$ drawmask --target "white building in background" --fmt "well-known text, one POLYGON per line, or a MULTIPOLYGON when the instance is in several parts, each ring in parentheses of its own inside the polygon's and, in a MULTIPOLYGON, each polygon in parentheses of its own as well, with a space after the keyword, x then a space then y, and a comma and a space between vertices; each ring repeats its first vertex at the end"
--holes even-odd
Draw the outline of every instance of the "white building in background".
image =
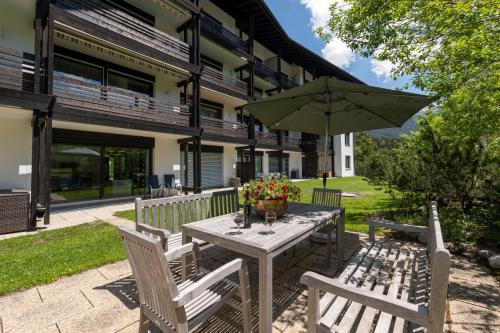
MULTIPOLYGON (((3 0, 0 15, 0 162, 0 189, 15 188, 31 190, 35 202, 44 206, 75 201, 134 197, 144 189, 148 175, 173 175, 186 187, 198 191, 209 188, 228 186, 232 177, 246 179, 263 174, 280 172, 292 177, 314 177, 322 167, 322 146, 315 141, 319 138, 303 133, 271 130, 254 120, 240 107, 255 98, 263 98, 323 76, 331 76, 342 80, 360 82, 356 78, 293 41, 288 37, 263 1, 244 2, 221 0, 203 1, 202 9, 191 0, 111 0, 104 2, 97 0, 80 5, 78 1, 3 0)), ((328 167, 337 177, 354 175, 353 135, 335 135, 333 167, 329 156, 328 167)))

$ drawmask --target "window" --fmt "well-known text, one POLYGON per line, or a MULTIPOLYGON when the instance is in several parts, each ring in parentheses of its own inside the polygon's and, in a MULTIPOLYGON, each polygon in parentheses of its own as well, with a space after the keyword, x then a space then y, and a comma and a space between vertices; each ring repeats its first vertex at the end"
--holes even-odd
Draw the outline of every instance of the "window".
MULTIPOLYGON (((270 155, 268 159, 268 172, 271 173, 279 173, 279 155, 270 155)), ((282 164, 283 170, 283 175, 289 176, 289 156, 285 154, 283 154, 282 164)))
POLYGON ((345 156, 345 168, 346 170, 350 170, 351 168, 351 156, 345 156))
POLYGON ((223 64, 220 62, 214 59, 209 57, 202 54, 201 57, 201 65, 209 67, 221 72, 223 71, 223 64))
MULTIPOLYGON (((201 99, 200 104, 200 112, 201 116, 217 119, 223 119, 223 111, 224 105, 222 104, 203 99, 201 99)), ((186 104, 185 101, 185 97, 184 93, 180 93, 180 103, 182 104, 186 104)), ((188 95, 189 103, 193 102, 192 101, 192 95, 188 95)))
POLYGON ((346 133, 344 136, 345 142, 345 146, 349 147, 350 145, 350 133, 346 133))
POLYGON ((58 74, 71 77, 72 76, 84 81, 91 83, 98 84, 103 84, 103 76, 104 68, 86 63, 62 56, 56 55, 55 60, 55 72, 58 74))
POLYGON ((153 86, 152 82, 147 81, 133 77, 117 72, 109 70, 108 73, 108 85, 111 86, 131 91, 148 96, 153 96, 153 86))

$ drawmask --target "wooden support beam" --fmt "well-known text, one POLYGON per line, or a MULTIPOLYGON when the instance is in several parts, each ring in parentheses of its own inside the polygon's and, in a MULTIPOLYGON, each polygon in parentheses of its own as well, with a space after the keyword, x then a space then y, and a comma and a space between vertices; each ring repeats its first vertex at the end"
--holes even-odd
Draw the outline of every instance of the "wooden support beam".
POLYGON ((179 26, 178 25, 177 30, 176 28, 177 33, 182 33, 180 32, 187 31, 193 24, 193 18, 190 18, 179 26))
POLYGON ((194 138, 193 137, 189 137, 187 138, 179 139, 178 138, 177 143, 181 144, 185 144, 191 142, 193 142, 194 138))

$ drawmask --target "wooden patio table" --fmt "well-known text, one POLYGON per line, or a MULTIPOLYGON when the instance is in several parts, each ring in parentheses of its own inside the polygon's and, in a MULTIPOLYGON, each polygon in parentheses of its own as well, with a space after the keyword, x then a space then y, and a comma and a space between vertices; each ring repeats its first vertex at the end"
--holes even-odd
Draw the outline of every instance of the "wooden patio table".
MULTIPOLYGON (((289 203, 287 214, 275 222, 272 227, 274 234, 266 234, 270 227, 263 225, 263 219, 253 217, 251 229, 241 229, 242 235, 231 235, 227 233, 236 231, 236 225, 233 220, 235 214, 229 214, 183 225, 182 236, 183 243, 189 243, 194 238, 214 244, 223 248, 256 258, 259 262, 259 332, 272 332, 272 290, 273 258, 287 250, 306 238, 316 231, 326 226, 328 235, 331 235, 332 221, 336 214, 339 214, 340 210, 308 204, 298 203, 289 203)), ((342 218, 339 218, 336 226, 338 270, 343 266, 344 223, 342 218)), ((188 258, 183 257, 183 277, 187 276, 188 258)), ((327 244, 327 264, 330 264, 331 238, 327 244)))

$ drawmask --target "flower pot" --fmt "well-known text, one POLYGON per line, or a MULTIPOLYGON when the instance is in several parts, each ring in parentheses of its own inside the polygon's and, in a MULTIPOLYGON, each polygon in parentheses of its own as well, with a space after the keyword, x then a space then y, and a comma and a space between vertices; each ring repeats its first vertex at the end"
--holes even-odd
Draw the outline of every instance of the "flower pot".
POLYGON ((278 218, 282 216, 286 213, 288 207, 288 203, 286 199, 270 199, 268 200, 260 200, 254 204, 254 210, 256 215, 264 218, 267 211, 275 211, 278 218))

